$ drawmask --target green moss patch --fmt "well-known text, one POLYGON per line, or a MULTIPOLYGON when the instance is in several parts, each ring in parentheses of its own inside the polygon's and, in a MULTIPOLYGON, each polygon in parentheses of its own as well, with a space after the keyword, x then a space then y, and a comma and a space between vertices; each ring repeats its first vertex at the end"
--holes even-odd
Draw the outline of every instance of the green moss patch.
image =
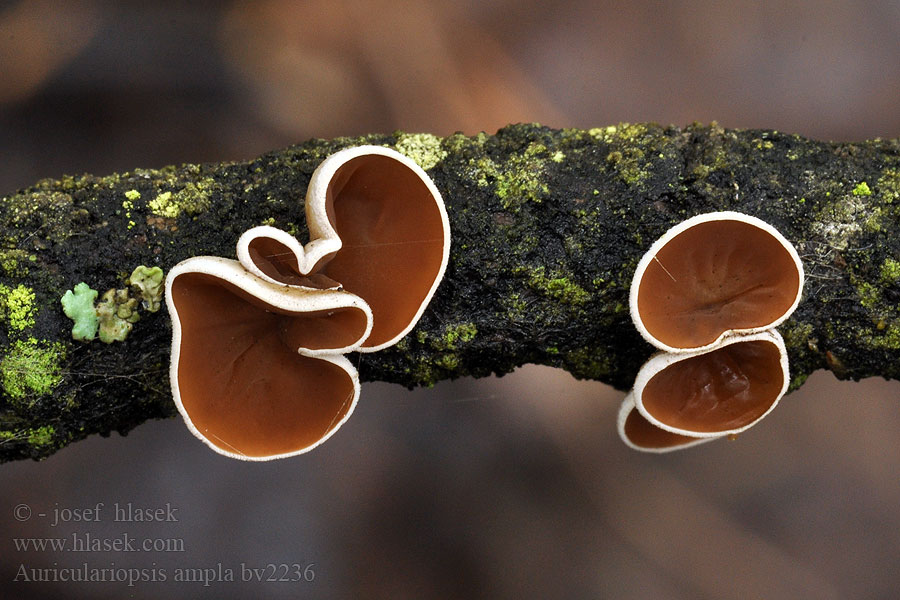
POLYGON ((17 340, 10 347, 9 351, 0 362, 0 379, 7 395, 14 399, 22 399, 33 395, 40 396, 49 394, 61 380, 61 365, 66 348, 60 343, 51 344, 30 338, 26 340, 17 340))

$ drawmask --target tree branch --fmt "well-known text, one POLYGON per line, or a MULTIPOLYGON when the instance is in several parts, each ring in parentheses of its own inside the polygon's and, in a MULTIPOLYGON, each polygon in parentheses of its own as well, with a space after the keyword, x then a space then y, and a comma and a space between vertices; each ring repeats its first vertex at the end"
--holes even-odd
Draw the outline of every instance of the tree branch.
POLYGON ((372 135, 353 139, 315 140, 246 162, 145 169, 100 178, 88 175, 48 180, 4 198, 0 207, 0 316, 2 402, 0 406, 0 460, 43 457, 92 433, 126 432, 145 420, 175 415, 168 385, 170 326, 165 310, 136 309, 141 318, 122 342, 73 341, 71 320, 63 314, 59 299, 81 281, 101 293, 118 288, 139 299, 125 281, 137 265, 167 269, 191 255, 234 256, 236 238, 249 227, 267 222, 307 240, 302 200, 311 174, 324 157, 344 147, 365 143, 393 145, 425 167, 446 199, 453 236, 450 265, 443 283, 416 329, 394 348, 358 357, 361 378, 416 386, 456 377, 507 373, 525 363, 546 364, 626 390, 652 348, 640 338, 628 315, 628 289, 636 263, 652 242, 670 226, 692 215, 713 210, 737 210, 768 220, 798 247, 808 275, 804 298, 791 319, 780 327, 790 353, 793 390, 815 369, 830 368, 839 378, 900 377, 900 140, 874 140, 862 143, 824 143, 771 131, 736 131, 697 125, 683 129, 640 124, 589 130, 554 130, 534 125, 512 125, 491 136, 372 135))

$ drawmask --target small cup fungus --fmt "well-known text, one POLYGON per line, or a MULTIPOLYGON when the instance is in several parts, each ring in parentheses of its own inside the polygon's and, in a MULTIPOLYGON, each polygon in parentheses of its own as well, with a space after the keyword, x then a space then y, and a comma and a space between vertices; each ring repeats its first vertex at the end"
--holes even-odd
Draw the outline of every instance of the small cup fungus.
POLYGON ((630 292, 631 314, 636 328, 646 340, 663 351, 650 358, 639 371, 632 393, 624 400, 619 417, 619 435, 632 448, 652 452, 664 452, 744 431, 772 411, 788 388, 788 360, 784 342, 774 328, 788 318, 799 303, 804 281, 803 267, 795 248, 773 227, 757 218, 734 212, 716 212, 693 217, 667 231, 642 258, 637 267, 630 292))
POLYGON ((752 426, 773 410, 788 387, 788 371, 787 356, 782 337, 775 331, 764 331, 759 333, 725 338, 715 349, 689 353, 658 353, 643 365, 636 378, 633 392, 635 407, 650 424, 673 433, 695 437, 715 437, 742 432, 752 426))
POLYGON ((313 174, 307 194, 306 211, 311 240, 305 247, 286 232, 266 225, 246 231, 237 242, 238 261, 216 257, 192 257, 173 267, 166 280, 166 299, 173 325, 171 383, 174 399, 191 432, 220 454, 246 460, 269 460, 307 452, 331 436, 350 416, 358 399, 360 387, 357 371, 343 353, 379 350, 397 342, 417 323, 443 275, 449 256, 449 224, 442 198, 424 171, 408 158, 384 147, 364 146, 343 150, 326 159, 313 174))
POLYGON ((667 352, 686 352, 712 348, 724 337, 732 333, 750 333, 775 327, 786 319, 799 303, 804 277, 802 263, 794 247, 773 227, 757 218, 734 212, 713 212, 691 218, 670 229, 654 243, 638 264, 632 283, 630 295, 631 315, 637 329, 648 342, 667 352))

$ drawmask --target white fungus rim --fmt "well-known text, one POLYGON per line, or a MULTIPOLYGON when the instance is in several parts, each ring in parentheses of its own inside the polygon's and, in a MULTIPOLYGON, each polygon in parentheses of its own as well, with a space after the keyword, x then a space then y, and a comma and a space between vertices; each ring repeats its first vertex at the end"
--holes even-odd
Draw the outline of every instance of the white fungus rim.
POLYGON ((629 447, 635 450, 648 453, 660 454, 672 452, 689 448, 718 439, 723 436, 696 437, 692 435, 688 436, 696 438, 692 441, 673 446, 657 447, 648 447, 635 444, 627 435, 625 429, 625 424, 629 415, 636 409, 633 393, 629 392, 624 398, 619 410, 617 418, 617 427, 618 433, 622 441, 629 447))

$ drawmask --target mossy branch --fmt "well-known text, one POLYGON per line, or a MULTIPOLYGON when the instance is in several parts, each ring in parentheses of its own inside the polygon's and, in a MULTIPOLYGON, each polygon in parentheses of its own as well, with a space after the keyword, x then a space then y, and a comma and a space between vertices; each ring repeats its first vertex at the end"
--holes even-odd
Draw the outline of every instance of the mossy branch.
MULTIPOLYGON (((360 357, 361 378, 416 386, 456 377, 507 373, 526 362, 549 365, 626 390, 651 350, 632 327, 627 308, 629 284, 638 258, 663 231, 687 217, 712 210, 736 210, 764 218, 795 243, 809 274, 803 300, 791 319, 779 328, 789 345, 793 389, 815 369, 829 368, 840 378, 900 377, 900 140, 874 140, 862 143, 824 143, 771 131, 731 131, 714 125, 679 128, 637 124, 588 130, 554 130, 534 125, 509 126, 493 136, 372 135, 353 139, 315 140, 246 162, 145 169, 103 177, 85 175, 45 181, 4 198, 0 207, 0 325, 2 398, 0 402, 0 460, 43 457, 92 433, 126 432, 146 420, 175 414, 168 386, 170 327, 165 308, 151 313, 152 293, 125 283, 137 266, 169 268, 190 255, 234 256, 236 238, 252 225, 271 224, 306 239, 302 200, 311 174, 324 157, 344 147, 365 143, 395 146, 425 167, 446 199, 454 241, 446 277, 418 327, 394 348, 360 357), (78 314, 80 297, 105 302, 98 326, 110 342, 73 340, 73 321, 64 314, 60 300, 69 289, 75 302, 67 311, 78 314)), ((76 335, 89 340, 98 324, 83 322, 76 335)))

